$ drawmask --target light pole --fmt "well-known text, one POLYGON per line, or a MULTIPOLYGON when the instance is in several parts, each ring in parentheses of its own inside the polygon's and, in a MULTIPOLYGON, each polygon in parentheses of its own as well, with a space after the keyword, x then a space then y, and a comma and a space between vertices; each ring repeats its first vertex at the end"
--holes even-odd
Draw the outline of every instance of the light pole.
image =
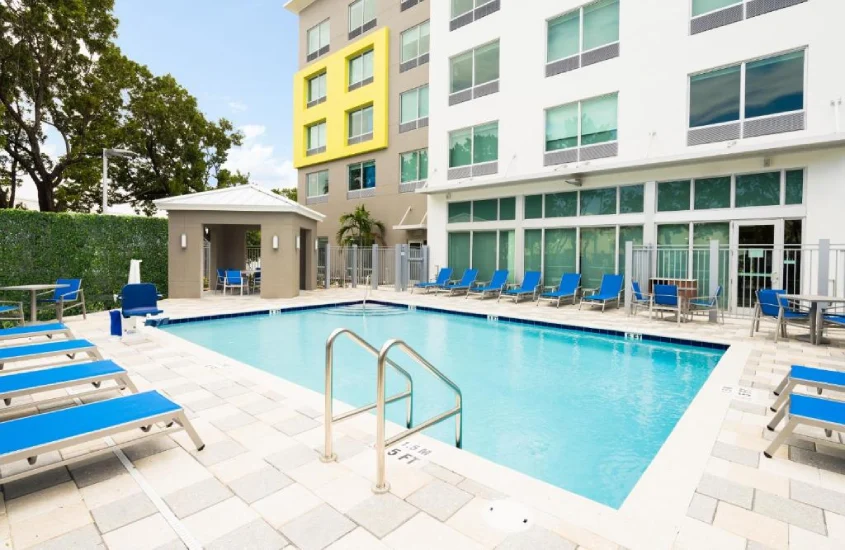
POLYGON ((102 208, 103 214, 107 214, 108 204, 108 158, 111 157, 130 158, 136 156, 136 153, 123 149, 105 149, 104 147, 103 152, 102 190, 102 208))

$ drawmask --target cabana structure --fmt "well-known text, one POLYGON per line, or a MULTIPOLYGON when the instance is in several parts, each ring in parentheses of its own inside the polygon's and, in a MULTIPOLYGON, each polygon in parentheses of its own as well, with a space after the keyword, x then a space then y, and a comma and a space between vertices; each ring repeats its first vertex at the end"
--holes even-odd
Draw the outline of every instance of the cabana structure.
POLYGON ((316 236, 317 223, 325 219, 323 215, 284 197, 254 185, 245 185, 167 198, 155 201, 156 208, 167 211, 169 220, 168 261, 169 298, 201 298, 203 290, 203 255, 206 236, 210 241, 210 254, 208 272, 212 278, 209 286, 214 287, 213 278, 217 268, 242 270, 246 268, 246 233, 252 230, 261 230, 261 298, 291 298, 299 295, 300 290, 315 289, 317 269, 316 236))

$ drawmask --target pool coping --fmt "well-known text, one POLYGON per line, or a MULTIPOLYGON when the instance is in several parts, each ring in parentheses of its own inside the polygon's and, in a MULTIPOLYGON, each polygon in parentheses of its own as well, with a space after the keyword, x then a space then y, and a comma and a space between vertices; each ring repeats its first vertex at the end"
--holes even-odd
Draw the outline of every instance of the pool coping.
MULTIPOLYGON (((745 344, 731 344, 715 339, 692 340, 665 336, 655 332, 638 330, 645 340, 725 350, 724 354, 625 500, 618 510, 421 434, 412 437, 433 449, 432 462, 505 494, 546 515, 540 520, 547 524, 557 522, 600 536, 632 549, 643 548, 670 547, 678 532, 689 502, 702 475, 732 398, 723 388, 737 384, 751 348, 745 344)), ((220 319, 288 313, 362 303, 363 300, 329 300, 311 305, 258 309, 248 308, 243 311, 216 315, 179 317, 162 322, 158 319, 148 320, 147 325, 160 335, 228 367, 243 369, 252 376, 259 375, 268 386, 277 386, 282 393, 291 394, 317 410, 324 410, 324 399, 322 394, 164 331, 159 326, 220 319)), ((498 316, 499 320, 510 322, 621 336, 632 333, 591 326, 588 319, 582 326, 510 316, 498 316)), ((445 307, 420 306, 397 300, 373 299, 369 303, 484 318, 488 315, 445 307)), ((364 416, 346 421, 366 433, 375 434, 375 423, 364 416)), ((350 405, 335 400, 335 412, 353 409, 350 405)), ((403 428, 389 422, 388 435, 403 428)))

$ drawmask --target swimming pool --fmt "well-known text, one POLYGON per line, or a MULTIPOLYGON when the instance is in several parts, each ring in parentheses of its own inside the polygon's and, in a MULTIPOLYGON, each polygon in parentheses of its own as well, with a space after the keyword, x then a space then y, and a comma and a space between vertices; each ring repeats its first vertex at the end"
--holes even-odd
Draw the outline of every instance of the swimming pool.
MULTIPOLYGON (((167 325, 160 327, 175 335, 308 388, 323 392, 326 338, 336 327, 350 328, 378 348, 389 338, 402 338, 459 385, 463 394, 463 449, 614 508, 620 507, 724 353, 722 349, 647 340, 630 340, 621 336, 501 321, 450 313, 402 309, 366 314, 346 309, 329 308, 167 325)), ((375 358, 343 337, 335 343, 335 397, 356 407, 375 401, 375 358)), ((413 375, 415 386, 414 419, 419 422, 455 406, 453 392, 398 352, 390 356, 413 375)), ((424 432, 454 445, 454 422, 447 421, 424 432)), ((404 402, 388 405, 388 419, 404 424, 404 402)), ((388 369, 388 395, 404 390, 403 380, 388 369)))

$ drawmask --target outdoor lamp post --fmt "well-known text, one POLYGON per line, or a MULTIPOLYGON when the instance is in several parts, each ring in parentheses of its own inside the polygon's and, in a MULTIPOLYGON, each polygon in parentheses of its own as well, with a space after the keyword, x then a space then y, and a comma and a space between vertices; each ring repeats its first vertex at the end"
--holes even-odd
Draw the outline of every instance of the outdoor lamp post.
POLYGON ((108 158, 111 157, 130 158, 136 156, 136 153, 123 149, 103 149, 103 161, 102 184, 102 208, 103 214, 107 214, 108 204, 108 158))

